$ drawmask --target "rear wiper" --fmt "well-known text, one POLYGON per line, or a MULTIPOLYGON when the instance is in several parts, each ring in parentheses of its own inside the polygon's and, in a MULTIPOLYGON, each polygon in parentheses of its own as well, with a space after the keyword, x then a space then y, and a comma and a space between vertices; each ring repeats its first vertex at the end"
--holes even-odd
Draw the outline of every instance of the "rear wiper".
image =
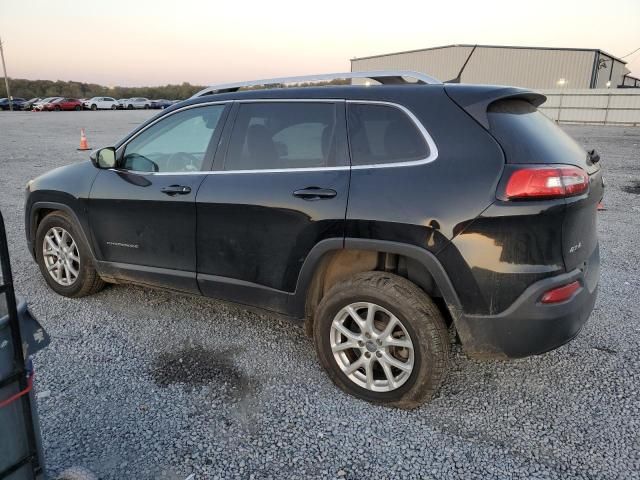
POLYGON ((594 149, 592 149, 587 151, 589 161, 594 164, 599 162, 600 160, 600 156, 598 152, 594 149))

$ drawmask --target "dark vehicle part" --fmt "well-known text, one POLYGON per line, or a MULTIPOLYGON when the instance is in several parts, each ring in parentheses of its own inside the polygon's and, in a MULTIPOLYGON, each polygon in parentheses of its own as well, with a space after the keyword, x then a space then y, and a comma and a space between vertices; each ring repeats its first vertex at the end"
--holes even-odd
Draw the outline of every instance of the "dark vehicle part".
POLYGON ((16 302, 10 263, 4 221, 0 212, 0 261, 1 265, 0 302, 0 479, 23 480, 44 479, 44 466, 40 434, 34 396, 32 389, 34 372, 28 356, 45 347, 50 341, 49 337, 39 324, 31 315, 24 301, 16 302))
POLYGON ((40 223, 36 235, 36 258, 42 274, 49 285, 53 290, 62 295, 72 297, 80 297, 96 293, 106 286, 95 269, 89 247, 85 244, 83 236, 77 233, 77 228, 69 217, 63 212, 52 212, 45 216, 40 223))
POLYGON ((336 385, 348 393, 368 401, 407 409, 414 408, 433 397, 438 390, 445 377, 449 361, 449 335, 442 315, 429 297, 414 284, 399 276, 383 272, 363 272, 335 285, 323 299, 317 309, 314 327, 314 339, 320 362, 336 385))

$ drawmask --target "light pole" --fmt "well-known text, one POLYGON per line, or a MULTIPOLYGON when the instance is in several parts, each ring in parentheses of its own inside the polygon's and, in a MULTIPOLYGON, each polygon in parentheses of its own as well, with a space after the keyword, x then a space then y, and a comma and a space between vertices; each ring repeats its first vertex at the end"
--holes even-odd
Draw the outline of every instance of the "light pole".
POLYGON ((10 93, 9 82, 6 70, 5 59, 4 61, 3 45, 1 39, 0 40, 0 56, 2 61, 2 65, 4 74, 5 83, 10 111, 13 111, 12 98, 10 93))
MULTIPOLYGON (((563 103, 563 97, 564 93, 562 90, 560 93, 559 107, 558 110, 558 116, 556 122, 560 123, 561 112, 563 103)), ((564 90, 565 89, 568 82, 565 78, 560 78, 557 82, 557 84, 560 88, 564 90)))

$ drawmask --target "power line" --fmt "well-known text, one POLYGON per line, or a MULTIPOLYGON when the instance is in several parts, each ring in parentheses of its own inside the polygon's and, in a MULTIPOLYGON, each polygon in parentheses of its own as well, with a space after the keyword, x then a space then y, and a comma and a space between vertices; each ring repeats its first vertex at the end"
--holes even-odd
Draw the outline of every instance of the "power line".
POLYGON ((619 58, 623 59, 631 55, 632 55, 637 52, 640 51, 640 47, 637 48, 628 54, 619 58))

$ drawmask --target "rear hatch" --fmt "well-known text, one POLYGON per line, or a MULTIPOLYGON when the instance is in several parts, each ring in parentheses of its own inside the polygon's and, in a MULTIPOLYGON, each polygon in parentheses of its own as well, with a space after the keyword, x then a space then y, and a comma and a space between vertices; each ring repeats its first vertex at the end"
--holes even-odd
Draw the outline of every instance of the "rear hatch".
POLYGON ((578 167, 588 174, 589 182, 588 190, 584 194, 564 198, 566 213, 562 229, 562 242, 563 256, 567 272, 577 268, 586 268, 589 259, 595 252, 598 246, 596 222, 597 206, 603 195, 603 183, 599 160, 590 154, 552 121, 546 117, 526 98, 512 97, 495 101, 487 106, 487 115, 489 130, 500 143, 505 153, 507 164, 520 165, 565 165, 578 167))

